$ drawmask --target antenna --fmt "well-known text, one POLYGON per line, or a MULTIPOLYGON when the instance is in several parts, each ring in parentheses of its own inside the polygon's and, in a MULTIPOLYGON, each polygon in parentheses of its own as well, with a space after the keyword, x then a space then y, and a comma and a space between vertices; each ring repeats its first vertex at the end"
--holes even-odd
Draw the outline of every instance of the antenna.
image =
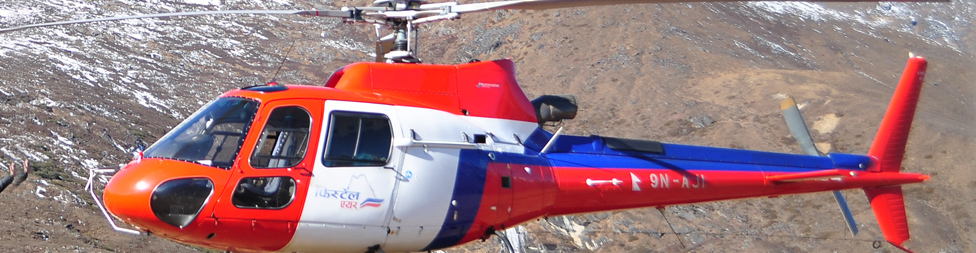
POLYGON ((284 54, 282 56, 282 60, 277 69, 274 73, 269 82, 270 83, 276 83, 276 78, 283 66, 287 60, 291 50, 293 49, 293 46, 296 40, 292 40, 288 48, 284 54))

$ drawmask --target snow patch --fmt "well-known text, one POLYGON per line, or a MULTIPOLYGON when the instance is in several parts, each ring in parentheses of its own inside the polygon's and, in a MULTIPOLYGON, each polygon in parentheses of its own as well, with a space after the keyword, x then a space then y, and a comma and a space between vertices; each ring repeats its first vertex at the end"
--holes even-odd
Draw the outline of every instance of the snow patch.
POLYGON ((97 169, 99 164, 98 161, 89 158, 82 161, 81 164, 84 168, 89 169, 97 169))
POLYGON ((46 97, 42 97, 42 98, 35 99, 29 102, 31 105, 35 106, 44 105, 48 107, 60 107, 60 103, 57 102, 52 100, 51 99, 46 97))
POLYGON ((14 160, 19 160, 20 158, 21 157, 14 154, 12 154, 10 150, 9 150, 5 147, 0 147, 0 152, 14 160))
POLYGON ((135 96, 139 104, 143 105, 144 107, 152 109, 161 113, 165 113, 164 110, 171 111, 168 105, 162 100, 150 93, 145 91, 131 91, 132 95, 135 96))
MULTIPOLYGON (((967 26, 971 24, 968 20, 973 9, 971 6, 958 7, 954 6, 947 7, 947 13, 956 13, 947 16, 935 17, 933 13, 920 13, 922 4, 916 3, 892 3, 888 2, 878 3, 876 7, 871 9, 837 10, 828 8, 816 3, 798 2, 746 2, 743 6, 766 13, 757 13, 763 19, 770 21, 778 20, 774 15, 784 17, 794 17, 802 21, 834 21, 851 22, 850 28, 855 31, 878 38, 882 38, 873 33, 873 29, 889 28, 916 36, 933 45, 948 47, 958 52, 964 50, 957 44, 962 38, 953 30, 953 26, 967 26), (922 20, 927 26, 921 26, 922 20), (858 28, 859 23, 864 28, 858 28)), ((951 3, 953 5, 973 5, 964 1, 951 3)), ((837 31, 843 33, 843 29, 839 27, 833 27, 837 31)))
POLYGON ((187 4, 198 5, 204 5, 219 6, 221 5, 220 0, 184 0, 183 2, 187 4))
MULTIPOLYGON (((41 186, 37 186, 36 190, 35 191, 35 195, 40 198, 46 198, 46 194, 47 192, 46 188, 45 188, 41 186)), ((43 181, 45 185, 49 185, 43 180, 41 180, 42 183, 43 181)))
POLYGON ((765 56, 764 56, 757 51, 753 49, 744 43, 741 42, 737 40, 733 40, 734 44, 739 47, 745 50, 753 55, 762 59, 763 58, 765 58, 765 56))
POLYGON ((72 171, 69 173, 73 176, 72 177, 86 181, 87 181, 87 178, 85 177, 79 176, 81 175, 74 171, 72 171))
POLYGON ((357 43, 351 40, 344 41, 336 40, 329 40, 324 43, 327 46, 338 49, 343 50, 356 51, 360 52, 367 53, 373 52, 373 48, 367 47, 361 43, 357 43))
POLYGON ((18 151, 19 151, 23 154, 28 157, 27 159, 38 161, 42 161, 47 160, 50 158, 48 156, 30 149, 26 149, 19 144, 17 144, 16 147, 18 151))
POLYGON ((759 44, 768 47, 772 50, 773 53, 778 54, 788 55, 795 58, 800 58, 799 54, 794 53, 780 45, 764 38, 757 36, 753 38, 758 41, 759 44))
POLYGON ((557 224, 553 224, 552 228, 553 228, 558 232, 572 238, 573 244, 578 247, 587 249, 592 251, 597 249, 604 244, 598 240, 594 240, 584 233, 586 227, 572 220, 567 216, 560 216, 562 217, 553 218, 557 224))
POLYGON ((525 240, 526 232, 525 227, 520 225, 512 228, 506 229, 505 233, 506 237, 505 239, 509 241, 511 244, 513 252, 511 253, 519 253, 523 252, 522 249, 525 240))
MULTIPOLYGON (((58 141, 59 142, 64 144, 68 146, 73 146, 74 144, 74 142, 69 139, 59 135, 58 133, 49 130, 49 131, 58 141)), ((70 151, 70 147, 65 149, 69 149, 70 151)), ((57 142, 54 144, 58 144, 57 142)))
MULTIPOLYGON (((829 19, 846 19, 848 18, 847 14, 826 8, 819 4, 802 2, 747 2, 746 5, 777 14, 794 16, 802 21, 812 20, 813 21, 823 21, 829 19)), ((772 17, 766 16, 768 19, 772 20, 772 17)))

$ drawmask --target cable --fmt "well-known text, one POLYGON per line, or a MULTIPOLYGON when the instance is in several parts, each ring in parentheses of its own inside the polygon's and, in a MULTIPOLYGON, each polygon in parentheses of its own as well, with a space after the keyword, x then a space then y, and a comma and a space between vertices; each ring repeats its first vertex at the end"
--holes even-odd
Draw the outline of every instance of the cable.
POLYGON ((660 212, 662 216, 667 223, 672 232, 677 238, 679 242, 682 247, 682 249, 686 248, 683 238, 680 236, 678 236, 678 234, 675 230, 673 226, 670 222, 668 218, 665 213, 665 209, 663 207, 661 208, 657 208, 660 212))

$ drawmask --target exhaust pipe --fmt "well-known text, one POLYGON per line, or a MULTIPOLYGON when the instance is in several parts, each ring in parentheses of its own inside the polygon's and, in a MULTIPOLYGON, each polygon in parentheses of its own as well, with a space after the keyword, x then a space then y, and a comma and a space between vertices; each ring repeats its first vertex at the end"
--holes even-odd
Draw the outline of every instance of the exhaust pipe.
POLYGON ((543 95, 531 101, 536 113, 538 123, 541 127, 545 122, 557 122, 566 119, 574 119, 578 111, 577 98, 573 95, 543 95))

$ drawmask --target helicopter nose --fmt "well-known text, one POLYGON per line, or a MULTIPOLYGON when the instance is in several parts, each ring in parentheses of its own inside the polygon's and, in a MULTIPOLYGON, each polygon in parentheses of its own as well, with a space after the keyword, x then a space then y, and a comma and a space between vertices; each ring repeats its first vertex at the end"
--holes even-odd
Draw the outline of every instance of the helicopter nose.
POLYGON ((145 160, 138 164, 130 164, 125 168, 118 171, 105 188, 103 197, 107 210, 124 221, 154 233, 175 235, 184 233, 183 229, 189 225, 200 213, 214 191, 214 184, 210 179, 202 177, 181 177, 181 173, 165 169, 165 162, 145 160))
POLYGON ((139 169, 126 168, 118 171, 105 186, 103 193, 103 199, 107 210, 117 217, 128 223, 145 228, 152 227, 144 221, 156 219, 153 214, 148 204, 153 189, 158 182, 142 176, 139 169))

